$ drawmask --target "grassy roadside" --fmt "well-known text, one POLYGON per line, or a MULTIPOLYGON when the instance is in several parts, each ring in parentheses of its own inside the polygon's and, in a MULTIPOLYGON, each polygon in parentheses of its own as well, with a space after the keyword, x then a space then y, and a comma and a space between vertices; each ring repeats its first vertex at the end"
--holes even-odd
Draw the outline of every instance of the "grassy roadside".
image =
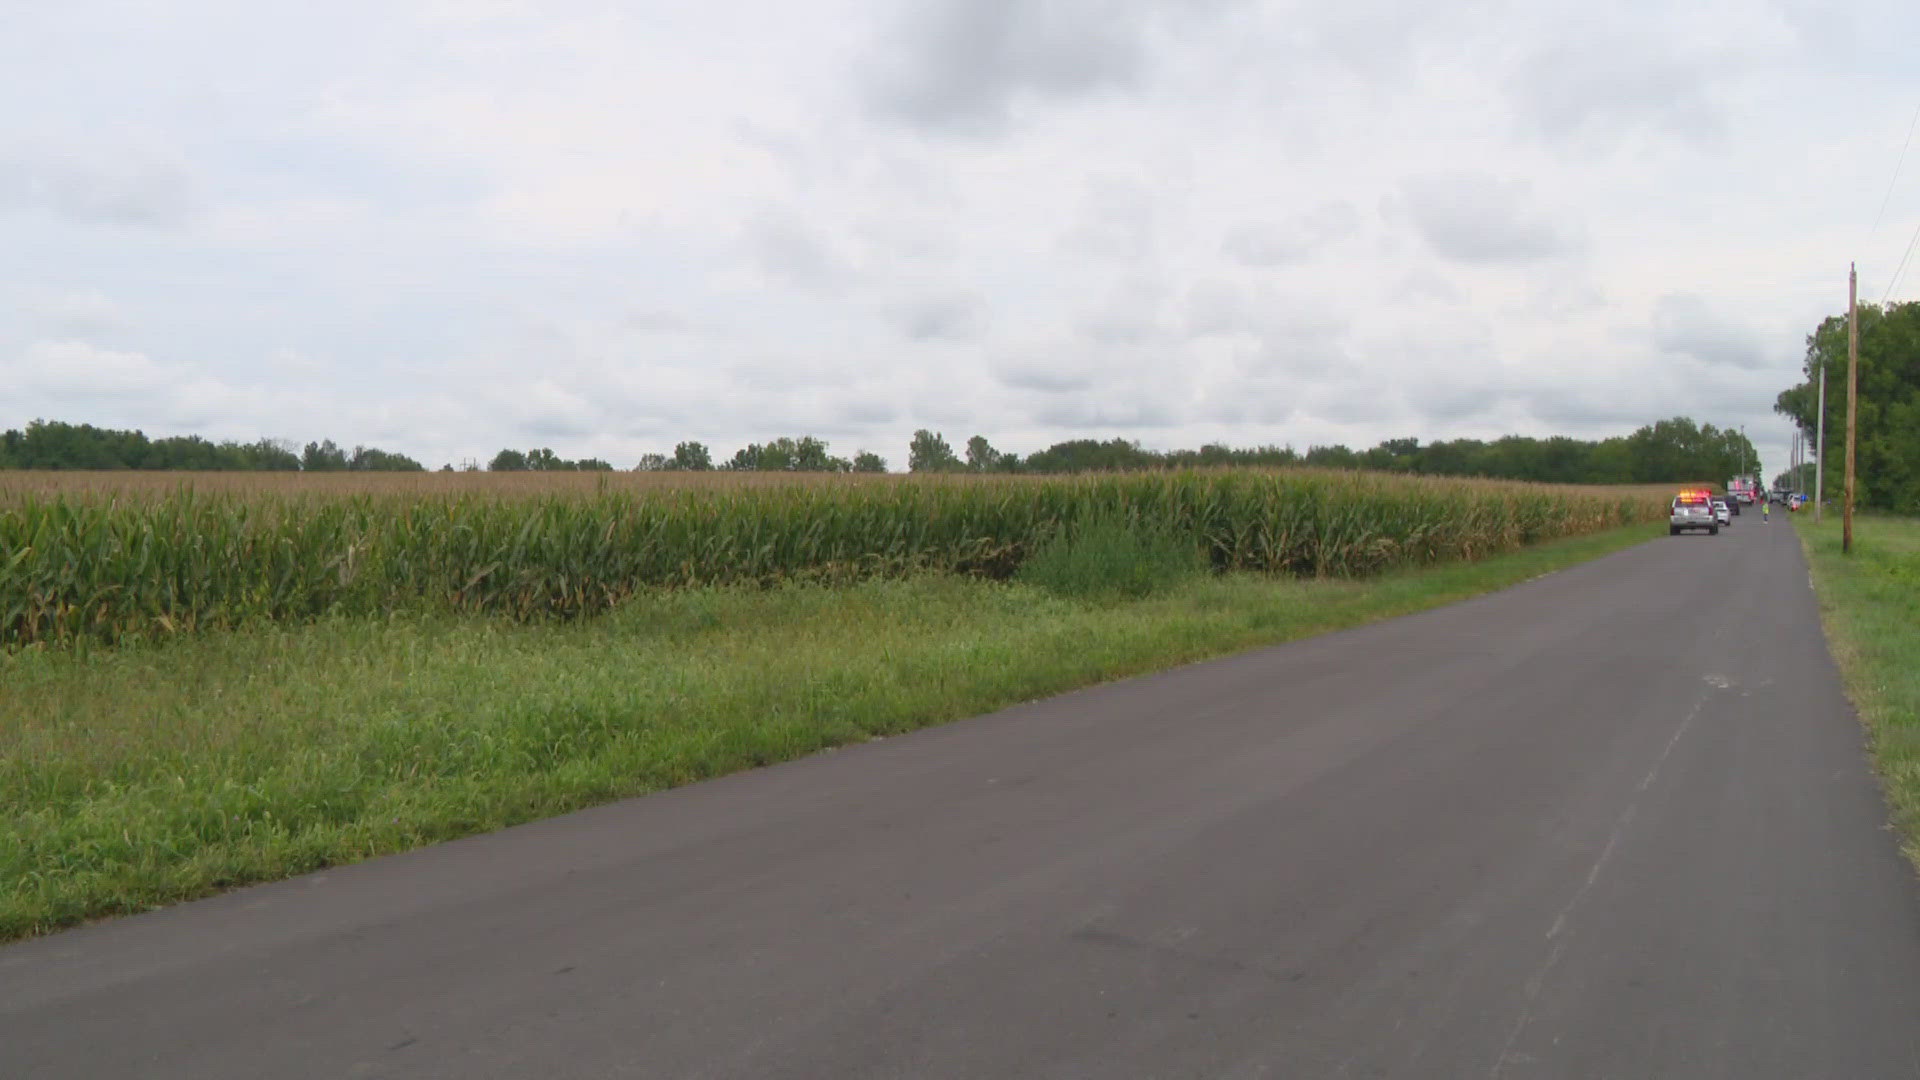
POLYGON ((494 620, 444 618, 340 619, 106 650, 24 652, 0 664, 0 941, 511 824, 978 713, 1091 684, 1425 609, 1508 586, 1654 537, 1660 528, 1638 525, 1474 562, 1355 581, 1232 576, 1194 579, 1146 600, 1094 602, 1061 599, 1030 586, 938 576, 868 582, 854 587, 687 591, 641 597, 591 624, 528 627, 494 620))
POLYGON ((1856 516, 1853 556, 1841 555, 1841 524, 1838 514, 1815 526, 1807 514, 1795 515, 1799 535, 1809 559, 1829 643, 1839 665, 1848 696, 1868 728, 1873 752, 1908 857, 1920 868, 1920 519, 1856 516))

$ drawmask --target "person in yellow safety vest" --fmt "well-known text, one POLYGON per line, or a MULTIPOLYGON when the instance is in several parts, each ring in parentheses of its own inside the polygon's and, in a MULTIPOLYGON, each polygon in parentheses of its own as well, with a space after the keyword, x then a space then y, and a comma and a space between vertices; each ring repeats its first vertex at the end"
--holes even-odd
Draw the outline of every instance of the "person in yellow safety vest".
POLYGON ((1763 523, 1770 524, 1770 514, 1771 500, 1770 498, 1763 501, 1763 523))

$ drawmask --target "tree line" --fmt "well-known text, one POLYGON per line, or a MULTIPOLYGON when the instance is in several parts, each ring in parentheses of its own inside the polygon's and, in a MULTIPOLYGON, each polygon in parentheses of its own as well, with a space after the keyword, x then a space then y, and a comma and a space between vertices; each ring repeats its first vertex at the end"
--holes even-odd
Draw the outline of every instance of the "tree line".
POLYGON ((1751 442, 1740 432, 1676 416, 1644 426, 1629 435, 1589 441, 1562 436, 1543 438, 1513 435, 1490 441, 1466 438, 1422 444, 1418 438, 1393 438, 1358 452, 1344 445, 1314 446, 1302 453, 1284 445, 1240 449, 1212 443, 1193 450, 1155 451, 1125 439, 1065 441, 1027 456, 999 452, 982 435, 968 438, 962 458, 938 432, 916 431, 909 448, 909 469, 916 472, 1062 473, 1232 466, 1309 466, 1581 484, 1716 481, 1752 470, 1758 459, 1751 442))
POLYGON ((214 442, 195 435, 150 438, 138 430, 101 429, 92 425, 36 420, 23 429, 10 429, 0 434, 0 469, 250 471, 423 471, 422 464, 406 456, 372 447, 356 446, 350 452, 328 440, 295 449, 295 444, 263 439, 248 444, 235 441, 214 442))
MULTIPOLYGON (((1212 443, 1196 449, 1152 450, 1124 438, 1067 440, 1024 456, 995 449, 985 436, 973 435, 959 452, 937 431, 916 430, 908 446, 908 471, 919 473, 1049 474, 1236 466, 1247 467, 1302 465, 1453 476, 1472 476, 1560 483, 1636 483, 1721 480, 1752 468, 1754 449, 1741 433, 1677 416, 1642 427, 1629 435, 1595 441, 1513 435, 1490 441, 1459 439, 1422 444, 1417 438, 1394 438, 1357 452, 1343 445, 1313 446, 1301 453, 1286 445, 1237 448, 1212 443)), ((143 433, 36 420, 24 430, 0 434, 0 468, 89 469, 205 469, 307 471, 422 471, 421 464, 407 456, 360 445, 349 451, 326 439, 296 452, 289 443, 214 443, 193 435, 149 440, 143 433)), ((867 450, 840 457, 820 438, 802 435, 749 444, 721 461, 701 441, 680 441, 671 453, 647 453, 634 465, 635 471, 686 471, 884 473, 887 460, 867 450)), ((547 448, 507 449, 490 458, 486 471, 612 471, 616 466, 598 458, 566 459, 547 448)), ((480 471, 478 462, 467 462, 464 471, 480 471)))
POLYGON ((729 459, 716 463, 708 447, 697 441, 685 441, 677 444, 672 454, 650 453, 643 455, 635 471, 768 471, 885 473, 887 462, 877 454, 863 450, 848 458, 831 454, 827 443, 812 436, 776 438, 765 444, 753 443, 740 449, 729 459))
MULTIPOLYGON (((1856 506, 1862 509, 1920 515, 1920 301, 1886 305, 1866 304, 1858 307, 1857 379, 1856 506)), ((1844 489, 1848 357, 1846 316, 1842 313, 1825 318, 1806 339, 1802 382, 1779 393, 1774 410, 1791 419, 1813 446, 1819 424, 1819 384, 1822 370, 1826 371, 1826 461, 1820 466, 1822 495, 1838 501, 1844 489)), ((1797 479, 1782 472, 1775 483, 1811 493, 1812 462, 1797 479)))

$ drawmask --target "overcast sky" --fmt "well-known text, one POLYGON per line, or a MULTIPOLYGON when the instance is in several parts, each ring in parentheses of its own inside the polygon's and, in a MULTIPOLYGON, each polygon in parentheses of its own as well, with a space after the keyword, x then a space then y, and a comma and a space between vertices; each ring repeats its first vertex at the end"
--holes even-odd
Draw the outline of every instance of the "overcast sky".
MULTIPOLYGON (((1879 300, 1920 220, 1920 146, 1888 190, 1920 94, 1920 5, 1907 0, 1619 0, 1257 2, 1253 0, 878 0, 202 2, 0 1, 0 429, 43 417, 177 434, 375 444, 438 465, 534 445, 630 467, 642 453, 698 438, 723 458, 748 441, 813 433, 844 455, 870 448, 904 469, 909 434, 920 426, 1026 453, 1066 438, 1122 436, 1155 448, 1564 434, 1600 438, 1675 413, 1748 430, 1773 473, 1784 466, 1788 431, 1770 404, 1797 377, 1806 333, 1845 306, 1847 261, 1860 261, 1863 299, 1879 300)), ((1920 297, 1919 267, 1893 296, 1920 297)))

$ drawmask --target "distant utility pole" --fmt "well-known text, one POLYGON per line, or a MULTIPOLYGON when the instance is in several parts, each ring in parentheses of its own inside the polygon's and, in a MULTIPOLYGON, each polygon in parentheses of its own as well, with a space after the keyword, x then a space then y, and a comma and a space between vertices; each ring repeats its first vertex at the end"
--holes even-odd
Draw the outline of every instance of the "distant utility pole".
POLYGON ((1822 499, 1824 464, 1824 404, 1826 380, 1825 369, 1825 357, 1821 355, 1820 366, 1815 461, 1816 469, 1814 481, 1814 519, 1817 524, 1822 520, 1822 499))
POLYGON ((1855 489, 1855 453, 1857 418, 1857 269, 1850 263, 1849 285, 1848 348, 1849 352, 1847 444, 1845 458, 1845 479, 1843 513, 1843 554, 1851 554, 1855 489))

